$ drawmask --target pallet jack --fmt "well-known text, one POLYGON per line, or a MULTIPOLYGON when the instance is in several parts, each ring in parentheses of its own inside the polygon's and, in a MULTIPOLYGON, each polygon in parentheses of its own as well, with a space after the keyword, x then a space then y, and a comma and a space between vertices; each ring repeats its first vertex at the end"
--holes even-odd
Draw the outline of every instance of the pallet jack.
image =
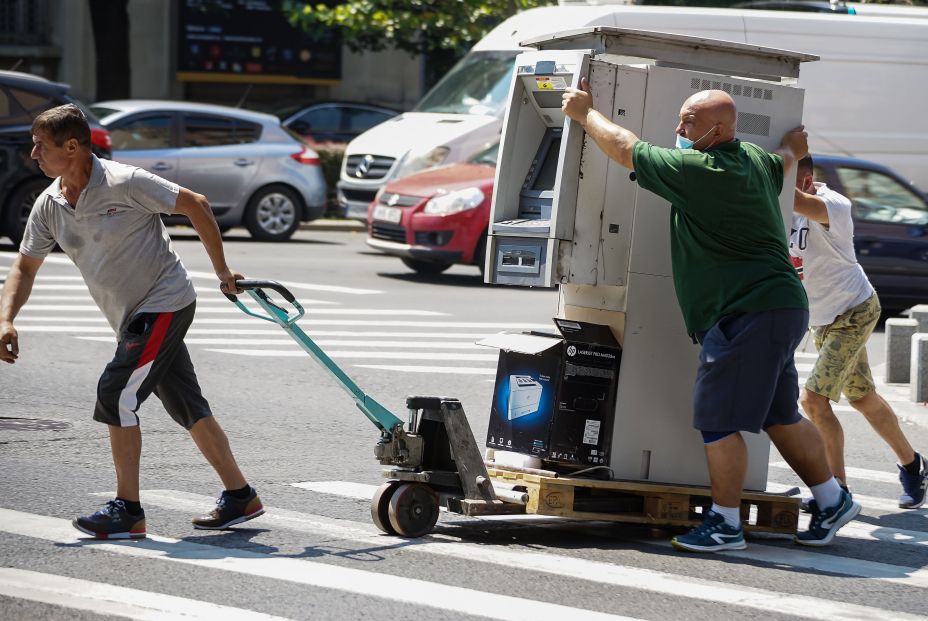
POLYGON ((512 504, 525 504, 517 492, 507 503, 507 490, 495 490, 460 401, 449 397, 411 396, 406 399, 408 418, 406 423, 364 392, 296 323, 306 312, 289 290, 278 282, 267 280, 236 280, 236 286, 250 296, 267 314, 252 311, 233 294, 221 289, 224 295, 248 315, 277 324, 299 344, 316 362, 320 364, 353 399, 356 405, 382 434, 374 449, 375 458, 385 467, 384 476, 389 480, 378 488, 371 501, 371 516, 374 523, 384 533, 412 538, 420 537, 433 530, 442 506, 453 512, 468 515, 480 515, 512 513, 512 504), (265 290, 274 291, 293 307, 291 311, 283 308, 269 297, 265 290))

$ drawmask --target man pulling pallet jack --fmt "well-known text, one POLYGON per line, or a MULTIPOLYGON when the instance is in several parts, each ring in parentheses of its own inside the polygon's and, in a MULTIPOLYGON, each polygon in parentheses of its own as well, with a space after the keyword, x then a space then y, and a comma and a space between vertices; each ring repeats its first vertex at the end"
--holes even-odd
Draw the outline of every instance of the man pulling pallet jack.
POLYGON ((677 296, 689 332, 702 348, 694 392, 694 426, 703 434, 714 503, 699 526, 671 541, 679 549, 704 552, 746 548, 739 510, 748 454, 741 432, 766 431, 786 461, 812 490, 816 503, 809 530, 795 535, 795 543, 814 547, 829 544, 838 529, 856 516, 861 508, 836 482, 825 458, 823 441, 814 426, 797 412, 798 378, 792 356, 808 324, 807 300, 802 285, 791 266, 778 201, 786 172, 809 151, 802 126, 786 134, 774 154, 735 138, 736 106, 731 96, 720 90, 701 91, 688 98, 681 107, 675 149, 660 148, 646 142, 593 109, 591 93, 585 77, 579 89, 568 88, 563 96, 563 109, 611 159, 636 173, 638 185, 672 202, 671 227, 673 274, 677 296))

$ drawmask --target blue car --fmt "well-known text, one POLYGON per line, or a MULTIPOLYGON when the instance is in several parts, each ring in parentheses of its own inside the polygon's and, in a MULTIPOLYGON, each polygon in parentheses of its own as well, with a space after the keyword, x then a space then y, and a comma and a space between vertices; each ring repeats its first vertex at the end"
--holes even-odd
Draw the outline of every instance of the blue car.
POLYGON ((928 196, 889 168, 873 162, 844 157, 819 155, 813 155, 815 180, 820 181, 852 200, 855 231, 854 242, 857 258, 878 293, 885 312, 896 312, 918 304, 928 303, 928 196))

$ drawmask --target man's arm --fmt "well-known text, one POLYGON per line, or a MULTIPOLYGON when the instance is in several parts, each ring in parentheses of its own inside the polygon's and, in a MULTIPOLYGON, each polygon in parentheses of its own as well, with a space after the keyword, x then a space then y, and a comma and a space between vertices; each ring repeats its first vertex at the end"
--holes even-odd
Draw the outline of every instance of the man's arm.
MULTIPOLYGON (((783 169, 785 175, 795 163, 808 155, 808 135, 803 126, 801 125, 789 131, 783 136, 780 146, 773 152, 783 157, 783 169)), ((793 185, 791 181, 789 185, 793 185)))
POLYGON ((18 335, 13 325, 13 321, 20 310, 30 296, 37 272, 44 259, 30 257, 20 253, 14 262, 7 276, 0 299, 0 360, 11 364, 15 362, 19 354, 18 341, 18 335))
POLYGON ((200 238, 212 263, 215 272, 228 292, 241 292, 235 285, 235 280, 242 279, 242 275, 231 270, 226 262, 221 235, 206 197, 181 187, 177 199, 174 212, 187 217, 200 238))
POLYGON ((633 170, 633 147, 640 139, 632 132, 614 123, 592 107, 592 97, 587 78, 583 76, 580 83, 581 90, 568 88, 563 95, 562 109, 569 118, 579 123, 592 138, 606 155, 624 167, 633 170))
POLYGON ((794 201, 794 212, 811 220, 825 225, 829 225, 829 220, 828 211, 824 200, 816 195, 806 193, 796 187, 794 201))

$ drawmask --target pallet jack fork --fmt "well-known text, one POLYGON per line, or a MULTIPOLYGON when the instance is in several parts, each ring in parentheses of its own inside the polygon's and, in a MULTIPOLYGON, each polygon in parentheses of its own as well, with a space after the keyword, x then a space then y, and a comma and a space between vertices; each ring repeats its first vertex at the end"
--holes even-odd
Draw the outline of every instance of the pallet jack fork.
POLYGON ((381 435, 374 452, 388 479, 377 491, 372 499, 371 516, 376 526, 385 533, 407 537, 420 537, 430 532, 435 525, 442 505, 452 511, 469 515, 510 512, 497 496, 461 403, 455 398, 415 396, 407 397, 408 419, 406 423, 362 391, 354 381, 295 323, 305 315, 305 310, 286 287, 274 281, 262 280, 237 280, 236 285, 248 294, 267 314, 252 311, 234 295, 222 290, 225 296, 248 315, 277 324, 286 332, 349 393, 356 405, 380 431, 381 435), (264 290, 274 290, 293 307, 293 311, 286 310, 273 301, 264 290))

